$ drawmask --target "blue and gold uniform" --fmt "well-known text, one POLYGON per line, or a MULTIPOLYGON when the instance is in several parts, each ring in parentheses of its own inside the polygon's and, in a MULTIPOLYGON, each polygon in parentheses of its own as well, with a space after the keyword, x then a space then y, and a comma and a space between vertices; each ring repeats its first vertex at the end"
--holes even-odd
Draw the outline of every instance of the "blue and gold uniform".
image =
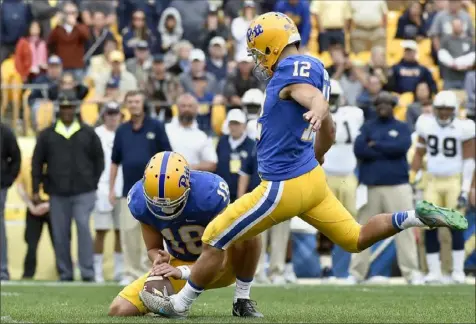
MULTIPOLYGON (((165 152, 155 156, 160 160, 156 165, 157 173, 157 193, 159 198, 164 200, 173 195, 171 191, 177 188, 186 188, 186 198, 183 206, 177 205, 173 214, 164 213, 164 209, 149 203, 149 197, 145 194, 147 174, 133 186, 128 195, 128 205, 133 217, 142 223, 150 226, 162 234, 166 249, 171 256, 171 265, 175 267, 186 265, 191 266, 198 258, 202 249, 202 235, 206 227, 229 203, 229 191, 228 186, 221 177, 211 173, 196 171, 189 171, 184 158, 179 154, 171 152, 165 152), (167 186, 168 182, 176 182, 175 186, 167 186)), ((143 289, 148 273, 147 273, 122 290, 119 295, 133 304, 144 314, 146 310, 139 297, 139 292, 143 289)), ((233 283, 236 277, 231 264, 231 258, 228 253, 222 269, 215 279, 206 289, 225 287, 233 283)), ((170 278, 175 293, 182 289, 187 281, 170 278)), ((152 166, 150 162, 146 170, 152 166)), ((154 173, 151 178, 156 178, 154 173)))
POLYGON ((306 55, 292 55, 278 61, 284 47, 300 42, 300 36, 294 23, 284 14, 272 12, 260 16, 251 23, 247 34, 248 48, 256 63, 256 67, 263 76, 270 78, 265 94, 265 98, 258 122, 258 142, 257 147, 258 167, 262 182, 256 189, 240 198, 232 204, 208 225, 202 238, 203 242, 220 249, 226 249, 235 242, 247 239, 256 235, 274 225, 296 216, 300 217, 346 250, 356 253, 360 226, 336 198, 327 185, 325 175, 314 156, 312 127, 302 117, 308 110, 292 100, 282 100, 279 94, 282 89, 293 84, 309 84, 320 90, 328 100, 330 90, 329 77, 321 61, 306 55))

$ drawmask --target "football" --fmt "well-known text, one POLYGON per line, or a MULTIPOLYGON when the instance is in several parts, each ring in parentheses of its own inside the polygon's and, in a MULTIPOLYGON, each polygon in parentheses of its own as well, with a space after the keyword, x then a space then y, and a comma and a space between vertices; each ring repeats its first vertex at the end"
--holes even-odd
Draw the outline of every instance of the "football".
POLYGON ((160 295, 169 296, 174 294, 174 292, 172 284, 170 280, 161 276, 148 276, 144 285, 144 290, 145 290, 153 294, 160 295))

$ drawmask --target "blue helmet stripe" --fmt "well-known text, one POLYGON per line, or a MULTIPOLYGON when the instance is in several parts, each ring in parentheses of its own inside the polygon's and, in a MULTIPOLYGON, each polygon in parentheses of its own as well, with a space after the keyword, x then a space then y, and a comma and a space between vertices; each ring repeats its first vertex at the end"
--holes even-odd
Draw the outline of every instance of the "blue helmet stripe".
POLYGON ((170 155, 171 152, 165 152, 162 162, 160 170, 159 183, 158 182, 159 188, 159 198, 165 198, 165 181, 167 166, 170 155))

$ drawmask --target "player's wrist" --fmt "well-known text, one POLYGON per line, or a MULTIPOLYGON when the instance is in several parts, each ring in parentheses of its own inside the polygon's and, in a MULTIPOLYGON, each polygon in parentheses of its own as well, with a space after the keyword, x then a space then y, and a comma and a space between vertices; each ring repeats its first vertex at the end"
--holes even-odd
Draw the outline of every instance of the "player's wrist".
POLYGON ((190 276, 191 272, 191 268, 188 266, 178 266, 177 269, 180 270, 181 274, 181 279, 184 280, 188 280, 190 276))

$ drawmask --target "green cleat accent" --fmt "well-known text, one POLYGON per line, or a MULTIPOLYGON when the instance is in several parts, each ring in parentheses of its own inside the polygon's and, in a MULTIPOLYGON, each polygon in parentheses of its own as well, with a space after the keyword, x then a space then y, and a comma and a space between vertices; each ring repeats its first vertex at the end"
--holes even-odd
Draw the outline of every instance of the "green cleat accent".
POLYGON ((468 227, 468 222, 466 218, 459 211, 452 209, 440 207, 426 201, 419 201, 416 205, 416 217, 422 221, 423 223, 431 228, 442 227, 449 227, 450 229, 461 230, 466 230, 468 227))

